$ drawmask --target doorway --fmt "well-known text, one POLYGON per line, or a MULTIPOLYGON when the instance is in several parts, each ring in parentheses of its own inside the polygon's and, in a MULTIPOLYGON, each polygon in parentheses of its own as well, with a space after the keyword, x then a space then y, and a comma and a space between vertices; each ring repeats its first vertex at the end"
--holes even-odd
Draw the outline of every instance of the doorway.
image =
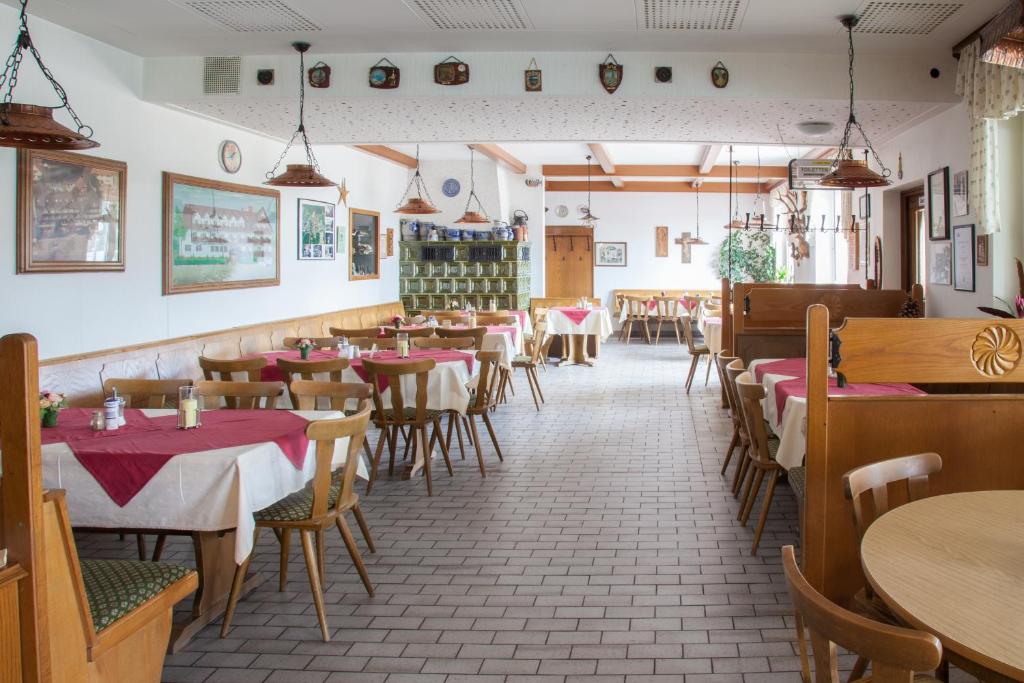
POLYGON ((545 297, 563 297, 568 298, 593 297, 594 285, 593 254, 594 241, 592 229, 584 226, 548 226, 545 230, 545 297))
POLYGON ((924 187, 919 187, 902 193, 901 194, 901 286, 906 291, 910 291, 913 285, 919 283, 924 285, 927 279, 926 264, 927 234, 927 225, 924 187))

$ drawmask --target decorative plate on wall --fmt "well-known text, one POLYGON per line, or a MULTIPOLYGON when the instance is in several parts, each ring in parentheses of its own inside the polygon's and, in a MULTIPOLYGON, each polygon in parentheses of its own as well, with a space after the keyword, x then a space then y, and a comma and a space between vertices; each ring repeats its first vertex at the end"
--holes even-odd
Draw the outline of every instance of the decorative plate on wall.
POLYGON ((218 156, 219 162, 223 170, 232 174, 237 173, 240 169, 242 161, 242 156, 239 145, 235 141, 229 140, 224 140, 220 146, 218 156))
POLYGON ((569 211, 568 207, 565 205, 558 205, 555 209, 555 214, 560 218, 564 218, 568 215, 569 211))
POLYGON ((442 191, 445 196, 450 198, 458 195, 461 189, 461 186, 458 180, 453 178, 449 178, 444 181, 442 187, 442 191))

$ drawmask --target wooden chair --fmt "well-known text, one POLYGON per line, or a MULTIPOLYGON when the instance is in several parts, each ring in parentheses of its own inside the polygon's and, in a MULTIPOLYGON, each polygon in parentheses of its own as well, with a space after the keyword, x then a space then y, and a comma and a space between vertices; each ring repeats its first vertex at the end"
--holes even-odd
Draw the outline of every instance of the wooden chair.
POLYGON ((433 317, 439 321, 447 320, 451 320, 454 322, 460 322, 468 316, 468 314, 458 311, 423 311, 422 314, 427 317, 433 317))
POLYGON ((428 327, 405 328, 383 327, 384 337, 392 338, 401 333, 406 333, 410 339, 417 338, 423 338, 433 336, 434 332, 434 328, 428 327))
POLYGON ((193 386, 193 379, 144 379, 110 378, 104 381, 103 386, 104 397, 112 395, 114 388, 125 400, 125 407, 130 408, 138 408, 161 409, 176 406, 179 386, 193 386))
POLYGON ((687 315, 681 322, 689 353, 692 358, 685 385, 687 395, 690 391, 701 357, 709 356, 708 362, 709 362, 706 380, 706 386, 710 372, 710 351, 706 345, 702 344, 695 344, 691 321, 691 316, 687 315))
POLYGON ((546 322, 549 307, 535 307, 533 310, 532 322, 535 328, 537 323, 542 322, 546 322))
POLYGON ((475 356, 480 365, 476 388, 472 393, 470 403, 466 412, 466 418, 478 460, 481 475, 486 478, 486 471, 481 448, 480 440, 476 424, 476 417, 481 417, 488 432, 499 461, 504 461, 489 414, 497 405, 499 379, 498 368, 501 353, 497 351, 478 351, 475 356))
POLYGON ((626 344, 629 344, 634 325, 639 325, 642 332, 647 343, 651 344, 651 336, 649 324, 650 311, 649 304, 649 299, 645 297, 637 297, 625 296, 625 303, 627 310, 627 317, 622 329, 622 335, 626 344))
MULTIPOLYGON (((299 409, 298 398, 291 387, 295 380, 313 380, 315 374, 327 374, 331 383, 341 383, 343 371, 349 367, 350 363, 349 359, 340 357, 318 360, 293 360, 285 358, 278 358, 276 364, 284 377, 284 381, 287 386, 292 407, 299 409)), ((317 410, 313 407, 303 409, 312 410, 317 410)))
POLYGON ((742 359, 735 359, 727 365, 725 370, 727 393, 735 407, 735 411, 732 416, 738 432, 738 441, 739 455, 732 483, 732 494, 737 498, 749 467, 749 459, 747 455, 750 444, 746 429, 745 419, 736 388, 736 379, 746 371, 742 359))
POLYGON ((427 409, 427 388, 429 372, 435 368, 436 362, 430 358, 397 362, 377 362, 367 359, 362 361, 372 387, 375 407, 374 422, 382 431, 370 469, 367 494, 371 491, 376 478, 385 443, 390 446, 388 475, 393 475, 399 433, 408 433, 407 445, 411 442, 413 446, 413 455, 422 454, 424 474, 427 484, 428 496, 432 496, 431 456, 435 441, 439 441, 444 460, 450 476, 454 476, 446 442, 441 437, 440 418, 445 411, 427 409), (414 399, 415 407, 407 407, 402 386, 402 378, 414 376, 416 389, 414 399), (382 395, 385 390, 390 391, 390 407, 385 406, 382 395), (427 425, 433 425, 433 431, 428 440, 427 425), (390 430, 390 438, 384 438, 384 430, 390 430), (386 381, 386 388, 381 388, 382 380, 386 381))
POLYGON ((783 567, 790 595, 795 607, 798 650, 800 654, 802 680, 806 683, 837 683, 839 679, 836 645, 855 653, 872 663, 872 677, 856 679, 862 683, 938 683, 938 678, 914 673, 934 670, 941 662, 942 646, 936 637, 928 633, 879 623, 843 609, 828 600, 814 589, 803 576, 797 564, 792 546, 788 545, 782 548, 783 567), (813 679, 810 670, 806 632, 810 631, 811 653, 815 663, 813 679))
MULTIPOLYGON (((374 589, 354 538, 344 518, 344 513, 351 510, 365 537, 370 551, 375 552, 367 523, 360 510, 354 486, 360 444, 364 441, 371 410, 369 400, 361 400, 359 413, 335 420, 310 421, 305 430, 307 438, 316 443, 316 468, 311 485, 257 512, 254 547, 263 528, 284 532, 297 531, 300 537, 309 580, 323 640, 330 641, 322 590, 325 578, 325 531, 332 526, 337 527, 368 593, 372 598, 374 589), (336 440, 349 437, 346 461, 339 481, 335 481, 332 471, 336 440)), ((252 555, 236 568, 220 637, 227 636, 252 555)))
POLYGON ((454 337, 450 338, 428 337, 420 337, 411 339, 412 348, 423 349, 448 349, 465 350, 472 349, 475 343, 475 339, 468 337, 454 337))
MULTIPOLYGON (((726 402, 733 426, 733 431, 720 473, 724 476, 735 450, 740 444, 740 430, 742 419, 738 405, 733 396, 733 389, 727 380, 723 380, 723 386, 726 402)), ((726 378, 726 368, 729 364, 739 360, 742 368, 742 360, 732 356, 720 355, 717 359, 721 378, 726 378)))
POLYGON ((519 323, 519 319, 513 315, 499 315, 477 315, 477 325, 482 326, 513 326, 519 323))
POLYGON ((296 349, 300 340, 304 339, 308 339, 314 344, 314 348, 321 349, 336 349, 338 342, 338 337, 285 337, 282 342, 283 346, 288 349, 296 349))
POLYGON ((441 327, 435 328, 437 336, 441 338, 448 338, 469 337, 474 340, 473 350, 481 350, 487 330, 486 327, 478 326, 471 328, 447 328, 441 327))
POLYGON ((663 297, 659 296, 654 298, 656 305, 656 316, 657 328, 655 340, 656 346, 660 341, 660 337, 664 323, 668 323, 675 332, 678 344, 682 344, 684 336, 681 328, 682 324, 680 308, 682 307, 678 297, 663 297))
POLYGON ((388 338, 366 337, 355 337, 349 339, 350 344, 358 346, 362 353, 369 351, 375 344, 379 350, 393 350, 397 348, 397 341, 394 337, 388 338))
MULTIPOLYGON (((517 355, 513 360, 512 365, 513 371, 521 367, 525 372, 537 410, 541 410, 539 405, 545 401, 539 382, 539 377, 537 369, 541 362, 541 358, 548 346, 546 342, 546 322, 539 322, 535 328, 534 335, 535 339, 531 355, 517 355)), ((498 394, 502 398, 506 388, 511 387, 511 375, 501 381, 498 394)))
POLYGON ((350 339, 354 337, 378 337, 381 333, 381 327, 357 328, 347 328, 329 327, 329 333, 336 337, 345 337, 350 339))
MULTIPOLYGON (((229 359, 218 359, 200 356, 198 360, 199 365, 203 372, 204 378, 209 381, 235 381, 235 375, 241 373, 245 374, 245 381, 254 382, 260 381, 260 372, 268 363, 265 356, 256 356, 247 358, 229 359)), ((234 408, 232 399, 227 402, 227 408, 234 408)))
POLYGON ((200 381, 196 385, 198 395, 212 400, 203 407, 207 409, 212 409, 220 406, 222 399, 225 406, 229 409, 275 409, 278 398, 283 395, 285 388, 284 382, 245 382, 223 381, 200 381))

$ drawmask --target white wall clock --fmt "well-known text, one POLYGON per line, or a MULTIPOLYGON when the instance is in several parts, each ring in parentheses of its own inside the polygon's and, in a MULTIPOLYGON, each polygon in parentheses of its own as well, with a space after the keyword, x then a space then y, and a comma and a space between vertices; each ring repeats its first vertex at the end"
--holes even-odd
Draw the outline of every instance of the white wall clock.
POLYGON ((240 169, 242 162, 242 156, 239 145, 235 141, 229 140, 225 140, 220 144, 218 160, 223 170, 232 174, 237 173, 240 169))
POLYGON ((560 218, 565 218, 568 214, 568 207, 564 205, 558 205, 555 209, 556 215, 560 218))

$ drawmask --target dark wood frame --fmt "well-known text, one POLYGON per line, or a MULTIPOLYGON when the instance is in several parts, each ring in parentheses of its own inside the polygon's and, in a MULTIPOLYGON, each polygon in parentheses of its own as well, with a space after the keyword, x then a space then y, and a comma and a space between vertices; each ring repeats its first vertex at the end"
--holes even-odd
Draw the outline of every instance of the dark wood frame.
POLYGON ((950 214, 950 188, 949 167, 947 166, 927 174, 925 189, 927 201, 928 235, 930 241, 946 240, 950 238, 951 219, 950 214), (934 199, 932 191, 932 178, 938 174, 942 174, 942 179, 944 196, 943 201, 944 207, 943 233, 939 235, 935 234, 933 230, 934 199))
POLYGON ((594 267, 628 267, 628 242, 624 241, 594 241, 593 245, 594 263, 594 267), (605 244, 621 244, 623 248, 624 262, 620 265, 606 264, 598 263, 598 252, 599 246, 605 244))
POLYGON ((281 205, 280 191, 272 189, 225 182, 172 173, 163 171, 162 223, 163 243, 163 296, 196 292, 274 286, 279 286, 281 265, 280 252, 281 234, 280 227, 281 205), (173 215, 173 187, 175 183, 193 185, 212 189, 253 195, 274 197, 277 203, 275 219, 275 277, 267 279, 178 286, 173 286, 171 282, 172 263, 173 215))
POLYGON ((349 255, 348 262, 348 279, 352 281, 371 280, 380 279, 380 263, 381 259, 380 246, 381 227, 380 222, 380 213, 373 211, 354 208, 350 208, 349 211, 348 239, 349 237, 348 251, 349 255), (354 216, 356 214, 373 217, 376 222, 376 234, 372 242, 374 246, 376 264, 375 273, 371 275, 354 275, 352 271, 355 244, 354 235, 355 226, 354 223, 354 216))
MULTIPOLYGON (((909 291, 915 280, 919 282, 926 282, 928 273, 918 273, 916 278, 912 277, 913 266, 916 262, 917 252, 917 244, 913 237, 913 213, 921 206, 917 203, 925 198, 926 189, 923 186, 904 191, 900 195, 900 212, 901 217, 900 236, 900 253, 901 285, 903 289, 909 291)), ((925 206, 925 217, 927 223, 927 207, 925 206)))
POLYGON ((107 272, 123 272, 126 267, 125 249, 127 181, 127 163, 119 161, 62 151, 18 149, 17 159, 16 228, 17 256, 16 273, 107 272), (109 262, 65 261, 35 261, 32 257, 32 227, 31 223, 33 198, 31 171, 33 161, 37 158, 106 171, 120 173, 119 194, 120 209, 118 242, 119 260, 109 262))
POLYGON ((308 261, 318 261, 337 260, 338 245, 337 206, 332 202, 328 202, 303 198, 297 198, 296 203, 297 212, 296 219, 296 231, 297 239, 296 250, 297 260, 308 261), (302 207, 303 203, 316 204, 321 204, 334 207, 334 213, 332 221, 334 236, 334 256, 330 257, 302 257, 302 207))
POLYGON ((990 265, 990 253, 991 245, 989 235, 976 235, 975 239, 976 243, 975 250, 976 266, 986 267, 990 265))
POLYGON ((952 246, 952 283, 955 291, 959 291, 972 292, 976 291, 976 263, 975 224, 965 224, 953 227, 953 235, 951 240, 952 246), (970 234, 970 239, 968 243, 971 254, 969 261, 971 270, 971 289, 961 288, 957 287, 957 247, 956 232, 959 230, 969 230, 970 234))

